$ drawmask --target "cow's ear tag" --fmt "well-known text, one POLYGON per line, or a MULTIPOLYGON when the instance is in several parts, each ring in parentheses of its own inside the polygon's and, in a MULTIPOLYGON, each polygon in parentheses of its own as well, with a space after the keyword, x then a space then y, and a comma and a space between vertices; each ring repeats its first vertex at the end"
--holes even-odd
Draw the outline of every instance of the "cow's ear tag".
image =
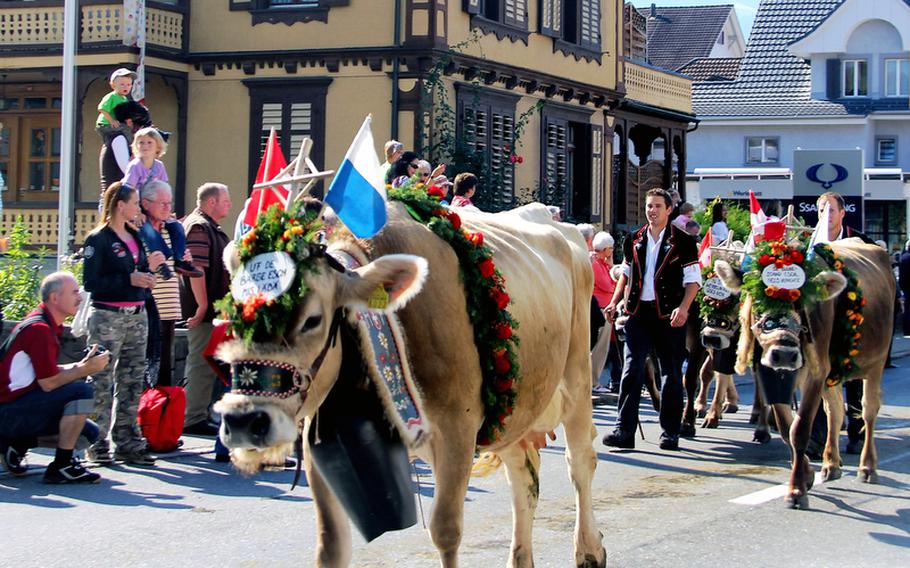
POLYGON ((379 285, 368 297, 367 304, 370 309, 375 309, 382 310, 386 309, 389 303, 390 296, 383 285, 379 285))

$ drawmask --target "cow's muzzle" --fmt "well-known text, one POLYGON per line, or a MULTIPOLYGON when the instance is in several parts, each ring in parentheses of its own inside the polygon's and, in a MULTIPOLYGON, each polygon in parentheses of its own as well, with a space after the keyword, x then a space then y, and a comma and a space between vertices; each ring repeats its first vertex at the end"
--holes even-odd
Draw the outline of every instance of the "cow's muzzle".
POLYGON ((271 427, 271 418, 267 412, 259 410, 242 414, 228 413, 223 416, 221 432, 221 437, 227 446, 238 448, 262 448, 268 445, 268 438, 271 427))
POLYGON ((773 369, 781 371, 795 371, 802 367, 802 357, 799 347, 784 345, 775 345, 768 349, 764 358, 763 364, 773 369))
POLYGON ((720 350, 726 349, 730 346, 731 340, 727 335, 703 333, 702 338, 702 342, 703 346, 709 349, 720 350))

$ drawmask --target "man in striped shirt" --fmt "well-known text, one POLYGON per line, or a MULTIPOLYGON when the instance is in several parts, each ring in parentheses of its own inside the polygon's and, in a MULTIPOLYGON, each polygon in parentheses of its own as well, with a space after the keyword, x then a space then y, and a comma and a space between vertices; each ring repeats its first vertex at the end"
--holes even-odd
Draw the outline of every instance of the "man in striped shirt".
MULTIPOLYGON (((156 285, 152 292, 159 313, 161 338, 161 358, 157 385, 162 386, 173 386, 173 350, 176 322, 181 318, 181 309, 179 293, 179 281, 175 278, 166 280, 156 273, 156 285)), ((141 192, 142 207, 146 214, 147 219, 154 229, 160 232, 166 244, 171 247, 170 239, 167 231, 162 230, 164 221, 170 218, 173 204, 173 193, 169 183, 157 180, 153 180, 144 186, 141 192)), ((166 261, 169 268, 174 271, 174 259, 169 257, 166 261)), ((189 250, 187 250, 184 260, 193 260, 189 250)))

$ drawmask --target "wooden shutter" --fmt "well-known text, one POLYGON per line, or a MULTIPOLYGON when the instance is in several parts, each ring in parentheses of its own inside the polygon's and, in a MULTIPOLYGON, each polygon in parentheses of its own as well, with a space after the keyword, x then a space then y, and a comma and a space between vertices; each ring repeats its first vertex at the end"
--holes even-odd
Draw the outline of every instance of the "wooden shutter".
POLYGON ((551 117, 546 117, 544 124, 545 143, 544 148, 544 176, 545 184, 542 190, 541 198, 548 204, 564 207, 566 200, 566 193, 570 185, 568 177, 568 150, 567 146, 568 124, 567 120, 551 117))
POLYGON ((585 48, 598 52, 601 50, 601 13, 600 0, 580 0, 579 35, 579 45, 585 48))
POLYGON ((502 23, 523 30, 527 30, 527 0, 503 0, 503 18, 502 23))
POLYGON ((539 30, 542 35, 559 39, 562 39, 562 22, 563 0, 539 0, 539 30))
POLYGON ((603 127, 598 125, 592 125, 591 128, 591 173, 591 223, 600 223, 603 210, 604 179, 603 136, 603 127))
POLYGON ((841 97, 841 63, 840 59, 834 58, 826 60, 826 92, 828 100, 835 100, 841 97))
POLYGON ((482 4, 482 0, 463 0, 463 10, 468 13, 474 15, 481 13, 482 4))
POLYGON ((509 159, 513 152, 514 110, 491 106, 489 117, 489 166, 492 178, 499 181, 500 187, 490 188, 490 198, 495 210, 504 210, 512 207, 514 188, 514 166, 509 159))

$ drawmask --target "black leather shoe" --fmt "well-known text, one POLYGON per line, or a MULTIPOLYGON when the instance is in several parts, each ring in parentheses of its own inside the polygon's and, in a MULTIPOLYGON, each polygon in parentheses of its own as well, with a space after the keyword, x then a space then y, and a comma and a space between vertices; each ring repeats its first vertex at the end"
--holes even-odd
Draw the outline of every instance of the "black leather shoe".
POLYGON ((175 260, 175 268, 178 273, 184 276, 195 278, 203 277, 205 272, 194 266, 191 262, 187 262, 182 260, 175 260))
POLYGON ((675 451, 679 451, 679 437, 666 434, 667 433, 662 433, 660 439, 659 447, 663 450, 675 451))
POLYGON ((214 437, 218 435, 219 431, 219 426, 206 420, 205 420, 183 428, 183 434, 201 436, 214 437))
POLYGON ((634 449, 635 446, 634 433, 627 433, 618 429, 609 434, 604 436, 601 442, 606 446, 624 449, 634 449))

